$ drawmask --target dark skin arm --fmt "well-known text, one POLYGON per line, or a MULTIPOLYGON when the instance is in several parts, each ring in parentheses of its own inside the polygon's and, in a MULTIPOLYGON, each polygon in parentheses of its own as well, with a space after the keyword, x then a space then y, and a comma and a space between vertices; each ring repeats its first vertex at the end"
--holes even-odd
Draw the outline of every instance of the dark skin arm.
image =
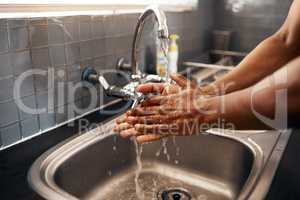
MULTIPOLYGON (((201 89, 201 97, 203 94, 218 94, 223 96, 210 97, 208 98, 200 98, 195 94, 199 91, 188 90, 175 94, 160 97, 161 99, 148 104, 141 107, 139 112, 130 112, 128 117, 122 121, 121 120, 115 129, 124 137, 137 136, 137 138, 142 138, 139 143, 155 140, 168 135, 192 134, 203 130, 201 124, 210 124, 220 117, 235 124, 235 128, 242 129, 263 129, 271 127, 262 122, 257 117, 252 111, 253 108, 263 115, 271 117, 277 114, 274 108, 276 91, 281 87, 288 88, 288 113, 292 116, 299 116, 299 108, 297 102, 299 100, 298 79, 299 70, 296 65, 300 65, 299 59, 293 62, 275 73, 278 77, 284 75, 284 70, 288 70, 288 83, 278 85, 274 84, 256 93, 251 102, 252 91, 271 77, 270 75, 283 66, 298 56, 300 52, 300 0, 295 0, 292 5, 288 16, 284 24, 278 32, 264 41, 245 58, 237 68, 213 84, 201 89), (194 131, 187 133, 184 129, 186 124, 192 123, 196 125, 194 131), (131 132, 125 135, 126 129, 120 129, 120 125, 125 123, 130 124, 131 128, 131 132), (226 112, 220 111, 220 105, 224 106, 226 112), (146 112, 153 109, 151 118, 146 112), (209 114, 201 112, 206 111, 214 111, 209 114), (222 90, 221 94, 214 89, 222 90), (145 116, 153 121, 145 120, 145 116), (152 138, 148 140, 149 132, 152 138), (225 99, 225 103, 221 100, 225 99), (156 120, 155 125, 153 120, 156 120), (175 128, 174 124, 178 125, 175 128)), ((143 86, 138 90, 143 91, 143 86)), ((148 85, 147 87, 153 87, 148 85)))
MULTIPOLYGON (((253 86, 246 89, 231 93, 223 96, 219 96, 202 98, 204 96, 193 89, 188 89, 184 90, 178 94, 173 94, 168 96, 149 100, 144 107, 131 111, 126 121, 135 127, 128 136, 137 136, 158 135, 167 136, 171 135, 182 136, 192 135, 208 129, 210 124, 215 123, 218 119, 222 119, 233 124, 235 129, 242 130, 256 130, 277 128, 280 129, 288 128, 280 125, 285 119, 278 118, 277 113, 284 104, 283 98, 276 99, 276 95, 283 91, 287 91, 287 115, 300 118, 300 80, 299 76, 300 72, 300 57, 253 86), (266 123, 266 121, 258 116, 253 110, 265 117, 279 119, 280 121, 273 124, 266 123), (151 113, 145 119, 146 113, 151 113), (183 98, 189 99, 188 102, 183 98)), ((146 141, 137 141, 141 143, 146 141)))
POLYGON ((244 89, 253 85, 274 72, 298 56, 300 52, 300 0, 295 0, 292 5, 289 12, 288 16, 285 22, 282 26, 279 31, 259 44, 237 67, 232 71, 211 85, 210 85, 202 89, 210 93, 217 93, 216 88, 224 93, 230 93, 239 90, 244 89))

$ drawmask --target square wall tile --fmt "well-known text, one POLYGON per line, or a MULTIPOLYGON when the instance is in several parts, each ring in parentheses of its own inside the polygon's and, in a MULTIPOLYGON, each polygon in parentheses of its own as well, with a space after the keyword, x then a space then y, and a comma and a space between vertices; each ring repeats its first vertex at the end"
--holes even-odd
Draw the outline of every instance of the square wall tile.
POLYGON ((20 140, 21 138, 20 126, 19 123, 17 123, 4 127, 0 128, 1 137, 1 141, 3 146, 7 146, 12 144, 20 140))
POLYGON ((7 26, 7 19, 0 19, 0 28, 3 28, 7 26))
POLYGON ((18 27, 16 28, 11 28, 10 31, 11 49, 18 50, 23 49, 27 49, 29 46, 29 38, 28 31, 27 27, 18 27))
POLYGON ((105 39, 95 39, 95 41, 94 39, 90 48, 92 48, 93 56, 95 57, 104 56, 106 52, 106 44, 105 39))
POLYGON ((113 55, 115 52, 115 48, 118 48, 116 41, 116 38, 106 38, 105 41, 105 48, 106 52, 105 50, 105 55, 113 55))
POLYGON ((115 35, 117 36, 129 34, 129 29, 128 22, 126 14, 117 14, 119 15, 114 15, 114 23, 115 35))
POLYGON ((66 63, 65 58, 65 50, 64 45, 60 45, 58 46, 53 46, 49 47, 50 51, 50 55, 51 61, 52 66, 60 66, 65 64, 66 63))
POLYGON ((116 65, 116 60, 117 62, 118 57, 114 55, 108 55, 106 56, 105 57, 105 66, 104 64, 105 69, 115 69, 116 65))
POLYGON ((53 44, 63 44, 64 42, 65 27, 63 26, 62 22, 58 21, 59 22, 50 23, 48 26, 48 40, 50 45, 53 44))
POLYGON ((77 22, 74 22, 70 23, 64 23, 64 41, 67 42, 78 41, 79 39, 79 23, 77 22))
POLYGON ((7 54, 0 54, 0 78, 3 77, 12 75, 13 69, 11 59, 11 54, 9 53, 5 53, 7 54))
POLYGON ((22 137, 25 138, 33 135, 39 132, 40 128, 39 129, 38 117, 33 117, 35 118, 32 118, 21 121, 21 129, 22 137))
POLYGON ((32 26, 47 26, 48 24, 48 19, 45 17, 37 17, 29 19, 29 24, 32 26))
POLYGON ((79 25, 79 34, 81 42, 83 40, 88 40, 92 38, 91 26, 91 22, 81 22, 79 25))
POLYGON ((81 110, 82 108, 82 114, 86 112, 88 112, 98 107, 99 106, 99 102, 97 97, 96 95, 94 99, 92 95, 89 95, 82 98, 82 105, 81 110))
POLYGON ((18 52, 12 54, 12 58, 13 68, 14 75, 18 75, 22 73, 32 69, 32 63, 30 53, 30 51, 28 50, 24 51, 18 52))
MULTIPOLYGON (((29 97, 25 97, 21 99, 22 103, 29 108, 34 110, 35 112, 36 110, 36 101, 35 96, 27 96, 29 97)), ((29 113, 23 110, 19 107, 20 120, 22 120, 35 117, 38 116, 34 113, 29 113)))
POLYGON ((36 26, 30 26, 30 30, 31 46, 33 47, 37 47, 46 46, 48 43, 48 27, 45 25, 40 25, 36 26))
POLYGON ((81 72, 82 74, 81 68, 79 64, 73 64, 75 65, 67 66, 66 72, 67 70, 67 76, 68 82, 74 83, 75 84, 81 81, 81 72))
POLYGON ((79 20, 80 16, 76 16, 78 15, 74 16, 70 16, 62 17, 63 24, 64 23, 70 23, 79 22, 79 20))
POLYGON ((44 109, 46 114, 47 111, 53 111, 54 109, 54 104, 55 100, 54 95, 50 93, 47 91, 45 92, 36 94, 37 106, 38 109, 44 109))
POLYGON ((36 68, 48 68, 50 65, 49 51, 48 47, 44 47, 46 48, 36 48, 32 49, 32 59, 33 67, 36 68))
POLYGON ((68 92, 69 94, 68 88, 68 84, 66 82, 62 82, 55 87, 55 92, 54 96, 55 96, 54 102, 54 106, 57 107, 58 107, 62 106, 68 102, 68 92))
POLYGON ((101 72, 99 71, 104 70, 106 69, 105 64, 106 66, 106 59, 105 61, 106 57, 104 56, 100 56, 102 57, 98 57, 94 59, 94 61, 93 65, 96 70, 96 71, 101 72))
POLYGON ((80 61, 80 44, 78 43, 74 43, 66 45, 66 63, 69 64, 73 64, 79 61, 80 61))
POLYGON ((79 100, 77 100, 74 102, 70 102, 67 106, 68 119, 72 119, 77 116, 83 114, 80 110, 81 106, 82 108, 82 102, 80 98, 79 100))
POLYGON ((1 29, 0 27, 0 52, 4 52, 8 50, 9 48, 8 32, 7 29, 1 29))
POLYGON ((15 18, 17 19, 8 19, 8 26, 11 28, 19 27, 23 27, 27 25, 28 25, 28 23, 27 19, 19 18, 15 18))
POLYGON ((18 121, 18 111, 17 106, 14 101, 10 101, 10 102, 1 103, 0 106, 0 114, 1 112, 0 121, 0 127, 1 127, 14 123, 18 121))
POLYGON ((104 21, 105 37, 114 37, 115 35, 115 28, 114 19, 114 15, 106 15, 108 16, 104 16, 103 23, 104 21))
POLYGON ((0 79, 0 102, 11 100, 12 100, 13 96, 13 87, 14 81, 13 77, 7 77, 9 78, 4 78, 0 79))
POLYGON ((41 130, 45 130, 45 129, 53 127, 56 123, 55 122, 55 113, 53 112, 46 112, 48 113, 44 113, 39 115, 40 125, 41 130))
POLYGON ((64 106, 58 107, 55 109, 55 116, 56 124, 59 124, 64 122, 68 120, 69 118, 68 119, 68 114, 67 105, 62 105, 64 106))
POLYGON ((132 44, 131 37, 125 36, 120 36, 122 37, 114 38, 115 39, 115 43, 118 44, 115 48, 115 53, 119 53, 130 52, 132 47, 131 48, 132 44))
POLYGON ((14 87, 17 88, 17 86, 20 90, 20 95, 21 97, 28 96, 34 94, 34 80, 33 76, 29 76, 27 77, 22 81, 21 81, 19 86, 15 85, 22 79, 18 79, 22 76, 17 76, 16 78, 15 76, 14 87))
MULTIPOLYGON (((49 91, 47 90, 52 87, 50 82, 49 84, 48 82, 48 73, 45 75, 35 75, 34 78, 34 86, 36 90, 37 93, 41 93, 49 91)), ((53 79, 54 81, 54 78, 53 79)))
POLYGON ((94 38, 101 38, 105 37, 105 33, 104 20, 103 21, 104 17, 102 16, 98 16, 94 17, 91 24, 92 36, 94 38))
POLYGON ((88 58, 91 58, 93 55, 92 49, 93 45, 93 41, 83 41, 85 42, 80 42, 80 56, 81 60, 84 60, 88 58))

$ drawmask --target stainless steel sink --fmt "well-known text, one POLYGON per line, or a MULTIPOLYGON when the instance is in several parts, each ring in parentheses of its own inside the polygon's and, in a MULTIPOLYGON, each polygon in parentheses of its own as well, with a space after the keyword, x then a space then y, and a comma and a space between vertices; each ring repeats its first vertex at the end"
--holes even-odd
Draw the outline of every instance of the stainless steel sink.
MULTIPOLYGON (((273 131, 246 131, 242 132, 224 131, 215 129, 205 134, 201 134, 190 137, 182 137, 170 138, 166 141, 150 143, 142 146, 142 169, 138 179, 139 185, 146 199, 187 199, 204 200, 235 199, 253 199, 257 200, 264 196, 271 182, 288 137, 285 136, 283 142, 279 132, 273 131), (266 169, 270 161, 273 168, 266 169), (260 185, 262 175, 264 180, 263 186, 260 185), (277 156, 271 160, 274 151, 277 156), (280 150, 276 147, 280 140, 280 150), (169 194, 173 198, 166 198, 169 194), (182 195, 180 198, 173 195, 182 195), (264 174, 267 169, 268 175, 264 174)), ((136 149, 133 141, 122 139, 111 131, 115 121, 111 121, 84 134, 71 139, 51 149, 40 157, 33 165, 29 171, 28 178, 31 187, 44 198, 56 200, 65 199, 85 199, 122 200, 137 199, 136 192, 135 178, 137 169, 136 154, 136 149)))

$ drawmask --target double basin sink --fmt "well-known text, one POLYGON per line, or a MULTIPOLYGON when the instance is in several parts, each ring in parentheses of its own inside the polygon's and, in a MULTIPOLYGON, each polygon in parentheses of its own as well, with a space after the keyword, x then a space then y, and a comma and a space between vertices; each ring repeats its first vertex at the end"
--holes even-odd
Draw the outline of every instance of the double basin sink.
POLYGON ((289 137, 288 133, 284 134, 276 131, 228 131, 216 129, 190 137, 171 137, 166 140, 146 144, 141 147, 141 162, 142 166, 138 175, 137 154, 137 148, 133 141, 123 139, 111 131, 114 124, 114 119, 86 133, 72 138, 52 148, 35 161, 28 174, 28 180, 33 190, 46 199, 59 200, 63 199, 120 200, 138 199, 137 192, 142 193, 145 200, 155 199, 168 200, 187 199, 204 200, 239 199, 264 199, 270 186, 276 169, 289 137))

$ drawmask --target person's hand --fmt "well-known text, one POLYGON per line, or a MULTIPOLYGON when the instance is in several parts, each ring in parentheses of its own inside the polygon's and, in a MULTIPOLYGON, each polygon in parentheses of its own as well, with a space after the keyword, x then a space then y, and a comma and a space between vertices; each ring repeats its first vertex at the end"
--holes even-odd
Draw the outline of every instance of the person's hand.
MULTIPOLYGON (((171 76, 172 80, 176 82, 176 84, 171 84, 171 85, 163 83, 150 83, 142 85, 137 88, 137 91, 140 92, 145 93, 143 94, 157 92, 162 94, 162 96, 167 96, 172 94, 176 94, 186 88, 194 88, 194 89, 198 88, 196 83, 193 82, 188 80, 184 77, 180 75, 176 74, 171 76)), ((117 120, 117 124, 114 130, 117 132, 119 132, 122 137, 127 138, 133 136, 137 136, 137 140, 139 143, 143 143, 158 140, 164 137, 166 137, 166 135, 151 134, 143 135, 137 135, 135 130, 134 125, 130 119, 128 122, 128 117, 132 115, 135 111, 134 110, 126 113, 126 116, 121 119, 117 120)), ((145 101, 144 105, 139 106, 138 108, 142 108, 149 101, 145 101)))
POLYGON ((151 98, 143 103, 141 106, 130 111, 124 121, 132 127, 130 130, 127 130, 123 133, 125 137, 137 136, 137 140, 142 143, 146 141, 148 136, 152 140, 156 140, 169 135, 178 136, 186 136, 195 134, 207 129, 206 126, 201 126, 207 122, 208 122, 207 114, 211 114, 211 112, 215 106, 210 99, 202 95, 201 91, 197 89, 186 89, 178 93, 165 96, 159 96, 151 98))

